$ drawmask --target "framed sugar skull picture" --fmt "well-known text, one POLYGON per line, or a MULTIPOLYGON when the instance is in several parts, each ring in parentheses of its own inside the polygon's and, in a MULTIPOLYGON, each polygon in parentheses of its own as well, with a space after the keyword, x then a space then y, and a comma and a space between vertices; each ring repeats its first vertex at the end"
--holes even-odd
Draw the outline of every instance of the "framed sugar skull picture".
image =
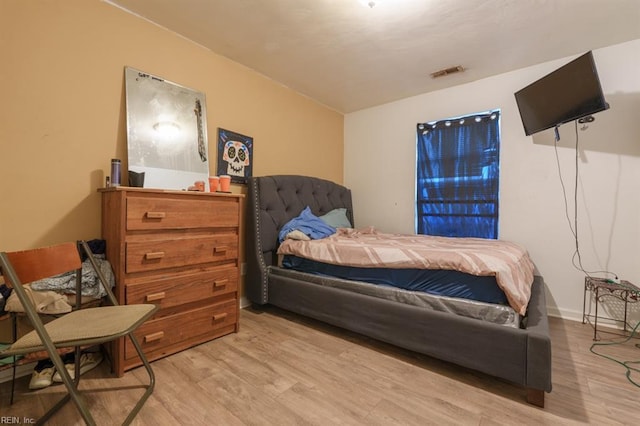
POLYGON ((248 178, 252 176, 253 156, 253 139, 254 138, 220 128, 218 129, 217 164, 217 175, 230 175, 232 183, 238 183, 245 184, 248 178))

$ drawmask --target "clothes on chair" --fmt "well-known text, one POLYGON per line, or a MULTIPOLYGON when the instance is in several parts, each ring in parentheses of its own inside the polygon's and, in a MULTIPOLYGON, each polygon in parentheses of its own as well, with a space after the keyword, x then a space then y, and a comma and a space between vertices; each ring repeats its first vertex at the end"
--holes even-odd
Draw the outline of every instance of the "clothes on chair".
MULTIPOLYGON (((37 312, 45 314, 58 314, 71 312, 72 306, 68 303, 67 299, 64 295, 51 291, 34 291, 29 285, 25 285, 24 290, 34 306, 37 312)), ((7 298, 5 309, 10 312, 26 312, 19 299, 16 292, 12 292, 8 299, 7 298)))
MULTIPOLYGON (((76 288, 75 275, 72 271, 58 276, 36 281, 31 283, 31 287, 35 290, 40 291, 48 290, 67 293, 74 294, 76 288)), ((89 260, 85 260, 82 264, 82 295, 98 298, 102 298, 107 294, 93 269, 89 260)), ((104 255, 94 255, 100 270, 109 283, 112 288, 115 286, 115 278, 110 264, 104 257, 104 255)))
POLYGON ((1 284, 0 287, 0 315, 2 315, 6 313, 6 311, 5 307, 7 299, 8 299, 12 292, 12 288, 9 287, 5 284, 1 284))
MULTIPOLYGON (((105 258, 99 255, 106 255, 106 241, 102 239, 94 239, 86 242, 94 256, 94 257, 105 258)), ((81 259, 83 263, 88 257, 84 251, 81 251, 81 259)))

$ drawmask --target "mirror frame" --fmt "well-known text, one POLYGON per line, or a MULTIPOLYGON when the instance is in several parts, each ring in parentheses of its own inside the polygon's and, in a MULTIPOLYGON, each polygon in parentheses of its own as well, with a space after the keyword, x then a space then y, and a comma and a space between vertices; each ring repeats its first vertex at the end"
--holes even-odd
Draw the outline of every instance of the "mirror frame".
POLYGON ((188 189, 197 181, 204 181, 207 191, 209 170, 206 101, 205 94, 151 74, 129 67, 125 67, 125 83, 126 99, 128 171, 145 174, 143 187, 163 189, 188 189))

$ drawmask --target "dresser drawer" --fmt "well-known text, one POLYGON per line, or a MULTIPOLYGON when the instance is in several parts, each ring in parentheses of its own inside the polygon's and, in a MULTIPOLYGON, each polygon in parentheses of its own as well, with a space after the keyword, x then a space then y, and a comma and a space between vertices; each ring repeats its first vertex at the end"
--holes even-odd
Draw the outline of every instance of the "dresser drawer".
POLYGON ((126 304, 154 303, 159 305, 161 309, 164 309, 230 293, 237 291, 238 277, 238 267, 231 266, 205 272, 185 274, 181 275, 165 276, 148 281, 126 284, 126 304))
POLYGON ((157 270, 238 259, 238 237, 234 234, 214 234, 210 236, 183 237, 174 239, 164 239, 143 241, 127 242, 125 248, 126 254, 125 267, 126 273, 131 273, 157 270))
MULTIPOLYGON (((193 345, 219 334, 233 332, 236 324, 237 314, 237 298, 224 302, 215 304, 150 321, 145 322, 135 333, 144 351, 152 360, 159 357, 193 345)), ((137 359, 137 353, 130 339, 125 339, 125 360, 137 359)))
POLYGON ((203 228, 212 227, 238 227, 239 204, 233 199, 222 197, 203 197, 195 195, 185 194, 185 196, 176 198, 168 197, 161 197, 129 196, 126 201, 126 230, 157 230, 203 228))

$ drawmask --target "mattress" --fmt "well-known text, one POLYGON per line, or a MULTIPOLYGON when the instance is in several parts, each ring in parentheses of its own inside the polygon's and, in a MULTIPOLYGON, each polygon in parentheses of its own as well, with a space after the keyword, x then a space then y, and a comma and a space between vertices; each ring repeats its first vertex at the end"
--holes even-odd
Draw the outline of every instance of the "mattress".
POLYGON ((421 269, 434 270, 454 270, 477 276, 493 276, 508 300, 510 306, 521 315, 525 315, 530 295, 534 267, 526 250, 521 246, 510 241, 473 238, 458 238, 423 235, 382 233, 371 227, 357 229, 349 228, 338 228, 336 232, 328 237, 306 241, 296 238, 287 238, 277 248, 278 255, 291 255, 328 264, 359 268, 421 269))
POLYGON ((440 311, 484 321, 508 327, 521 328, 521 316, 508 305, 491 303, 462 298, 432 294, 421 291, 407 290, 387 285, 383 285, 360 281, 333 277, 321 274, 300 271, 283 267, 270 266, 269 275, 276 275, 287 278, 302 280, 318 285, 333 287, 366 295, 433 310, 440 311))
POLYGON ((478 276, 454 270, 410 269, 354 267, 324 263, 296 256, 284 255, 282 261, 282 267, 310 273, 330 276, 350 280, 390 286, 412 291, 424 292, 439 296, 445 296, 468 299, 482 302, 508 305, 507 297, 497 284, 495 276, 478 276))

